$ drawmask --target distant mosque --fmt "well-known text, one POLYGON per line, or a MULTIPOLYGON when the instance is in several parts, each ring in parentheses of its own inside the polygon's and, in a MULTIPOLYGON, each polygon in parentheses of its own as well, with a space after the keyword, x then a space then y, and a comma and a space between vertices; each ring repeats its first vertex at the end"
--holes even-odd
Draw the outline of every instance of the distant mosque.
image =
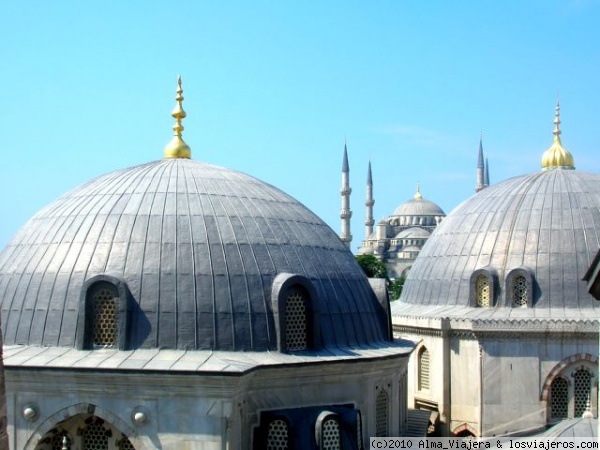
MULTIPOLYGON (((374 204, 371 162, 369 162, 367 171, 366 200, 365 237, 357 251, 357 255, 373 255, 382 261, 386 266, 389 278, 394 279, 405 277, 415 261, 417 256, 435 229, 446 216, 442 208, 434 202, 426 199, 422 196, 419 182, 414 197, 399 205, 390 216, 385 217, 379 221, 374 230, 373 208, 374 204)), ((352 191, 349 182, 349 168, 347 148, 345 145, 342 166, 342 207, 340 216, 342 221, 340 238, 350 247, 352 239, 350 228, 350 219, 352 215, 350 208, 350 195, 352 191)), ((475 191, 478 192, 489 186, 489 165, 483 154, 482 136, 480 136, 475 191)))

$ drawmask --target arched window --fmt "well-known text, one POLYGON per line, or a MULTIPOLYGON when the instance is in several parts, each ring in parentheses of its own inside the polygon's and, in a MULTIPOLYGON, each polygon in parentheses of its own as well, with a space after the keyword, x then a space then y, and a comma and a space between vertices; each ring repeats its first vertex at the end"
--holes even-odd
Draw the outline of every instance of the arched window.
POLYGON ((511 291, 512 299, 512 305, 520 307, 527 306, 529 297, 527 281, 525 277, 521 275, 517 275, 512 281, 511 291))
POLYGON ((322 429, 320 435, 320 439, 319 448, 322 450, 341 450, 341 444, 340 425, 338 421, 335 417, 331 417, 322 422, 322 429))
POLYGON ((277 419, 270 422, 268 426, 267 435, 267 450, 288 450, 288 425, 283 419, 277 419))
POLYGON ((98 275, 86 281, 82 288, 78 322, 82 328, 77 331, 77 346, 81 349, 88 349, 113 348, 121 350, 127 350, 129 303, 128 299, 130 295, 125 282, 117 278, 106 275, 98 275))
POLYGON ((430 358, 428 349, 424 346, 419 350, 418 357, 418 390, 428 390, 430 386, 430 358))
POLYGON ((297 286, 293 286, 289 291, 285 305, 285 346, 288 351, 303 350, 308 347, 308 332, 307 309, 307 299, 304 291, 297 286))
POLYGON ((118 346, 118 337, 119 307, 118 303, 119 297, 116 287, 110 283, 105 282, 101 282, 96 284, 90 289, 93 330, 92 328, 92 344, 93 348, 114 348, 118 346))
POLYGON ((550 390, 551 416, 553 418, 560 419, 568 417, 568 408, 569 398, 568 391, 569 389, 567 380, 563 377, 559 376, 553 380, 550 390))
POLYGON ((389 397, 387 392, 382 388, 377 396, 376 403, 376 436, 381 437, 388 436, 388 426, 389 404, 389 397))
POLYGON ((592 374, 585 367, 581 367, 573 374, 574 388, 574 418, 580 418, 586 410, 591 402, 592 391, 592 374))
POLYGON ((476 305, 480 307, 485 307, 490 306, 491 302, 490 301, 490 281, 488 276, 484 275, 479 275, 476 279, 476 305))

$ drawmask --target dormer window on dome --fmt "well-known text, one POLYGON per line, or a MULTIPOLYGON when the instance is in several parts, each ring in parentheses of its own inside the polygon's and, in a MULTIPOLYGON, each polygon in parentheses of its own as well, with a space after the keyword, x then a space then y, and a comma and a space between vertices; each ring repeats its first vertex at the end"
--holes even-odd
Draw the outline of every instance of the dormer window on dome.
POLYGON ((279 344, 280 351, 289 352, 311 349, 316 347, 318 328, 317 297, 316 292, 311 282, 303 276, 288 274, 279 274, 274 280, 272 293, 274 302, 275 316, 279 318, 276 324, 278 328, 279 344))
POLYGON ((515 307, 533 307, 533 274, 529 269, 523 268, 518 268, 511 270, 506 278, 505 287, 505 298, 506 306, 515 307))
POLYGON ((472 273, 470 283, 470 305, 477 307, 491 307, 495 306, 497 278, 495 271, 488 268, 484 268, 482 269, 478 269, 472 273))
POLYGON ((78 348, 91 350, 107 348, 123 350, 128 349, 128 321, 129 313, 128 300, 129 294, 125 282, 114 277, 106 275, 100 275, 92 278, 85 283, 82 289, 79 315, 80 317, 79 323, 83 324, 83 329, 78 335, 78 348))

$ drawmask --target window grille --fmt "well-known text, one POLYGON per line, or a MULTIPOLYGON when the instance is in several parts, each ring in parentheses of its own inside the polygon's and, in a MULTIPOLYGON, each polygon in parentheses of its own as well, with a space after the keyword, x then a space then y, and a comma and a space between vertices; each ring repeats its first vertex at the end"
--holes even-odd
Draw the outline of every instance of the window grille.
POLYGON ((97 420, 87 425, 83 432, 83 450, 104 450, 108 449, 108 445, 109 435, 110 431, 104 428, 102 421, 97 420))
POLYGON ((321 443, 321 450, 340 450, 341 448, 340 427, 338 421, 334 419, 329 419, 324 422, 322 426, 321 443))
MULTIPOLYGON (((66 436, 69 443, 71 442, 71 439, 66 431, 62 430, 64 431, 58 432, 53 436, 51 440, 50 445, 51 450, 62 450, 63 448, 63 437, 66 436)), ((40 448, 39 446, 36 448, 40 448)))
POLYGON ((286 421, 279 419, 277 419, 270 422, 268 427, 267 436, 267 450, 288 450, 288 427, 286 421))
POLYGON ((114 288, 110 285, 104 284, 94 292, 92 297, 93 307, 93 347, 98 348, 115 348, 117 341, 118 305, 118 297, 114 288))
POLYGON ((576 371, 573 377, 574 379, 574 409, 575 407, 574 416, 576 418, 580 418, 586 410, 588 402, 591 398, 591 386, 592 374, 586 369, 583 367, 576 371))
POLYGON ((382 389, 379 393, 376 400, 376 436, 380 437, 384 436, 388 436, 388 416, 389 400, 388 395, 386 391, 382 389))
POLYGON ((285 307, 285 322, 286 330, 285 334, 286 342, 286 349, 290 351, 299 350, 303 350, 308 347, 307 330, 307 312, 306 299, 302 292, 298 289, 292 289, 288 296, 285 307))
POLYGON ((418 386, 419 390, 429 389, 430 385, 430 359, 428 350, 424 346, 419 353, 418 364, 418 386))
POLYGON ((527 282, 524 276, 519 275, 514 278, 512 291, 513 297, 513 306, 527 306, 528 292, 527 282))
POLYGON ((123 435, 123 436, 119 443, 118 449, 121 450, 135 450, 134 446, 133 445, 127 437, 128 436, 123 435))
POLYGON ((490 287, 489 278, 484 275, 479 275, 476 280, 476 304, 481 307, 490 306, 490 287))
POLYGON ((551 409, 551 418, 568 418, 568 405, 569 401, 568 390, 568 381, 562 377, 558 377, 553 380, 550 393, 551 409))

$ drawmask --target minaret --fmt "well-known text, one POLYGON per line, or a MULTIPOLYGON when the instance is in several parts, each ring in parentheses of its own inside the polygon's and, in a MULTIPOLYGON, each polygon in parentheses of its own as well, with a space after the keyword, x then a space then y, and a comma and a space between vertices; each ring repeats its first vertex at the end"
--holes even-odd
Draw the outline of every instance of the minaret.
POLYGON ((187 116, 182 106, 183 95, 181 76, 179 74, 178 79, 178 86, 176 92, 176 101, 177 103, 170 115, 177 120, 173 127, 174 135, 171 141, 165 146, 164 153, 165 158, 184 158, 188 159, 191 158, 191 148, 182 140, 182 132, 184 128, 181 121, 187 116))
POLYGON ((489 180, 489 163, 487 154, 486 153, 485 162, 484 183, 484 187, 488 187, 490 183, 489 180))
POLYGON ((369 160, 367 177, 366 198, 365 204, 366 206, 366 213, 365 226, 366 240, 372 235, 373 231, 374 222, 373 215, 373 206, 375 202, 373 198, 373 187, 372 178, 371 163, 369 160))
POLYGON ((344 146, 344 151, 342 169, 342 185, 341 187, 342 205, 340 216, 341 220, 341 240, 350 248, 352 237, 350 230, 350 220, 353 212, 350 209, 350 195, 352 191, 349 184, 349 168, 346 143, 344 146))
POLYGON ((480 135, 480 139, 478 157, 477 169, 476 182, 476 186, 475 191, 478 192, 485 188, 485 172, 483 152, 482 143, 482 132, 480 135))

